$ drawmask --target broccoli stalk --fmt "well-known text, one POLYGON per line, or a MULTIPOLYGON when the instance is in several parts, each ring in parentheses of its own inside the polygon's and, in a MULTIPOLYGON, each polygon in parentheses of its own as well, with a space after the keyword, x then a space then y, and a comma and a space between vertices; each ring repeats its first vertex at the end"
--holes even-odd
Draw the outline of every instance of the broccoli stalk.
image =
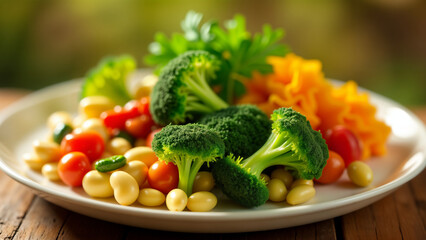
POLYGON ((187 98, 187 111, 195 111, 206 112, 206 113, 219 110, 228 107, 228 104, 215 94, 207 82, 207 79, 216 77, 214 73, 215 67, 211 65, 213 64, 205 59, 200 59, 200 61, 194 64, 194 70, 190 72, 183 73, 184 76, 183 81, 187 86, 188 95, 187 98), (206 105, 202 105, 203 102, 206 105))
POLYGON ((228 104, 215 94, 215 93, 207 83, 216 77, 216 73, 219 69, 221 63, 215 56, 205 51, 190 51, 185 53, 170 61, 159 75, 159 79, 151 94, 151 100, 150 107, 153 118, 157 123, 165 125, 171 123, 184 123, 187 119, 191 119, 196 115, 202 115, 224 108, 228 107, 228 104))
POLYGON ((178 188, 182 189, 188 196, 192 193, 193 184, 197 173, 203 164, 216 161, 216 158, 221 158, 224 154, 224 143, 217 134, 203 125, 197 124, 189 124, 185 125, 169 125, 165 127, 159 132, 155 136, 152 142, 152 148, 160 160, 173 163, 178 167, 179 179, 178 188))
POLYGON ((253 207, 261 205, 268 199, 267 188, 259 178, 261 173, 268 167, 278 165, 282 165, 299 178, 308 179, 319 178, 328 158, 328 148, 320 133, 312 129, 310 124, 306 117, 289 108, 282 108, 277 110, 271 115, 272 125, 272 132, 265 144, 256 152, 245 160, 239 158, 235 161, 234 156, 229 156, 217 162, 212 170, 216 181, 226 195, 243 205, 249 207, 253 207))
POLYGON ((191 159, 184 156, 183 158, 175 158, 171 160, 169 160, 176 164, 178 168, 179 176, 178 188, 183 190, 188 196, 192 193, 193 185, 196 175, 201 167, 204 163, 205 162, 210 162, 215 160, 216 159, 204 160, 206 159, 195 158, 191 159))

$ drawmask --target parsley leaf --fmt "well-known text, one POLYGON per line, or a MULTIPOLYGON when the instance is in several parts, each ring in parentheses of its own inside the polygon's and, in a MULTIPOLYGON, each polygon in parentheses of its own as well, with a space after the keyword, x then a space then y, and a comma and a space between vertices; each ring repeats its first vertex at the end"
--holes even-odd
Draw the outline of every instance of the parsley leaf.
POLYGON ((123 105, 132 99, 127 90, 126 83, 127 75, 136 69, 136 61, 130 56, 125 55, 118 57, 109 57, 102 59, 98 65, 93 69, 89 73, 86 77, 82 86, 81 97, 82 98, 89 96, 105 96, 112 100, 115 103, 119 105, 123 105))
POLYGON ((183 33, 175 33, 169 40, 163 33, 157 33, 155 37, 155 42, 151 44, 149 49, 151 54, 145 58, 145 62, 149 65, 157 66, 157 70, 162 68, 172 59, 189 50, 206 50, 218 56, 223 61, 221 70, 214 84, 219 86, 221 90, 220 95, 230 103, 232 103, 235 97, 244 93, 244 88, 241 82, 242 79, 251 77, 253 70, 265 74, 272 72, 272 66, 265 61, 268 56, 284 56, 289 50, 286 45, 279 42, 284 37, 284 31, 281 29, 273 29, 268 25, 264 25, 261 33, 255 33, 253 36, 247 31, 245 18, 241 15, 236 15, 233 19, 226 21, 223 28, 215 21, 209 21, 201 25, 202 15, 193 11, 189 11, 184 19, 181 23, 183 33))

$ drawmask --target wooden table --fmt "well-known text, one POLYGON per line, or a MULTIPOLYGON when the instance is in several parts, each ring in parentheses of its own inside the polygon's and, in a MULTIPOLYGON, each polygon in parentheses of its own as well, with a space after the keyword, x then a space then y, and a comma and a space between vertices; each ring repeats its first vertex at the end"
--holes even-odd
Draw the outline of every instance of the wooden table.
MULTIPOLYGON (((52 204, 35 195, 26 187, 16 182, 0 171, 0 239, 259 239, 385 239, 426 239, 426 171, 425 171, 390 195, 371 205, 355 212, 339 217, 311 224, 290 228, 259 232, 228 234, 196 234, 165 232, 125 226, 95 219, 78 214, 52 204)), ((0 108, 4 107, 14 101, 24 96, 27 92, 16 90, 0 90, 0 108)), ((426 107, 412 110, 426 123, 426 107)))

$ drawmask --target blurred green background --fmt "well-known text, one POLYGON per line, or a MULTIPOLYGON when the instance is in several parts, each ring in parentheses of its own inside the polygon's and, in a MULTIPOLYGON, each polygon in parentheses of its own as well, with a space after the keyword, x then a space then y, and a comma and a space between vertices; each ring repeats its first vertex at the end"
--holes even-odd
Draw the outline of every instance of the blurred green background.
POLYGON ((322 60, 325 75, 330 78, 345 80, 355 80, 362 86, 389 97, 407 106, 426 105, 426 0, 368 0, 348 1, 326 0, 295 0, 291 1, 269 0, 256 1, 196 0, 167 1, 163 0, 77 0, 49 1, 1 0, 0 5, 0 87, 9 87, 37 89, 59 82, 83 76, 104 56, 128 53, 137 58, 140 66, 144 67, 142 59, 147 53, 148 44, 152 41, 155 32, 162 31, 169 36, 173 32, 180 31, 180 23, 189 9, 204 13, 204 19, 216 19, 222 22, 233 17, 237 12, 246 16, 248 29, 253 32, 260 31, 263 24, 268 22, 275 28, 283 28, 287 32, 284 41, 297 54, 308 59, 312 58, 322 60))

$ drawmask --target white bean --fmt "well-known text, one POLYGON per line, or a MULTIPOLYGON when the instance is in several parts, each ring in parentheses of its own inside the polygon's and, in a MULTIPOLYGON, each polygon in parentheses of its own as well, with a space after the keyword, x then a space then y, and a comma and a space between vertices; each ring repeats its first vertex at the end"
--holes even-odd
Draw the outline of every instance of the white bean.
POLYGON ((299 185, 305 185, 314 186, 313 180, 299 179, 298 179, 294 181, 293 182, 291 186, 291 189, 299 185))
POLYGON ((359 186, 364 187, 368 186, 373 180, 373 173, 371 169, 366 163, 359 161, 355 161, 348 165, 347 172, 349 177, 351 181, 355 184, 359 186))
POLYGON ((72 125, 72 118, 70 114, 70 113, 63 111, 59 111, 51 114, 48 118, 47 123, 48 127, 52 130, 56 127, 56 124, 61 123, 72 125))
POLYGON ((202 191, 194 193, 188 198, 187 207, 190 211, 197 212, 206 212, 211 210, 216 206, 217 202, 217 198, 213 193, 206 191, 202 191))
POLYGON ((144 188, 140 190, 140 191, 138 199, 138 202, 145 206, 153 207, 162 205, 165 201, 166 197, 165 196, 161 191, 151 188, 144 188))
POLYGON ((41 170, 42 173, 48 180, 53 181, 59 181, 60 179, 58 172, 58 163, 48 163, 44 164, 41 170))
POLYGON ((130 205, 136 201, 139 195, 139 187, 135 179, 129 174, 123 171, 117 171, 113 173, 112 173, 110 177, 110 183, 114 191, 114 196, 117 202, 122 205, 130 205))
POLYGON ((290 188, 293 181, 293 177, 290 172, 289 172, 283 168, 278 168, 271 172, 271 178, 275 178, 280 179, 284 183, 287 188, 290 188))
POLYGON ((269 200, 273 201, 274 202, 281 202, 285 200, 287 195, 287 189, 285 185, 281 180, 276 178, 272 178, 269 182, 267 186, 267 187, 269 191, 269 200))
POLYGON ((83 178, 82 184, 83 188, 88 195, 92 197, 106 198, 111 197, 115 194, 112 187, 110 183, 110 174, 106 173, 102 173, 95 170, 90 170, 83 178))
POLYGON ((138 160, 143 162, 147 165, 148 169, 152 164, 158 160, 157 156, 156 156, 154 151, 149 147, 139 146, 141 147, 135 147, 127 151, 124 155, 129 163, 131 161, 138 160))
POLYGON ((212 173, 205 171, 202 171, 198 172, 195 178, 193 186, 193 192, 208 191, 212 190, 214 186, 214 180, 212 174, 212 173))
POLYGON ((132 148, 131 143, 127 140, 123 138, 119 137, 116 137, 112 139, 107 143, 107 150, 113 154, 114 155, 123 155, 129 150, 132 148))
POLYGON ((59 145, 57 143, 48 141, 43 141, 37 140, 33 142, 33 150, 35 154, 40 160, 41 161, 45 163, 50 162, 55 162, 59 161, 62 155, 61 152, 59 145))
POLYGON ((286 199, 288 204, 293 205, 295 205, 304 203, 308 201, 314 197, 316 192, 314 188, 314 187, 307 185, 298 185, 289 191, 289 192, 286 199))
POLYGON ((188 198, 186 194, 183 190, 179 189, 172 189, 167 195, 166 200, 166 204, 167 208, 171 211, 183 211, 185 208, 187 204, 188 200, 188 198))
POLYGON ((126 165, 119 170, 129 173, 132 177, 134 177, 140 188, 141 187, 142 187, 146 179, 148 172, 148 168, 144 162, 135 160, 136 161, 133 161, 126 163, 126 165))
POLYGON ((107 129, 104 125, 101 119, 97 118, 92 118, 85 120, 81 126, 82 133, 83 132, 94 131, 100 134, 106 143, 109 138, 109 135, 107 129))

